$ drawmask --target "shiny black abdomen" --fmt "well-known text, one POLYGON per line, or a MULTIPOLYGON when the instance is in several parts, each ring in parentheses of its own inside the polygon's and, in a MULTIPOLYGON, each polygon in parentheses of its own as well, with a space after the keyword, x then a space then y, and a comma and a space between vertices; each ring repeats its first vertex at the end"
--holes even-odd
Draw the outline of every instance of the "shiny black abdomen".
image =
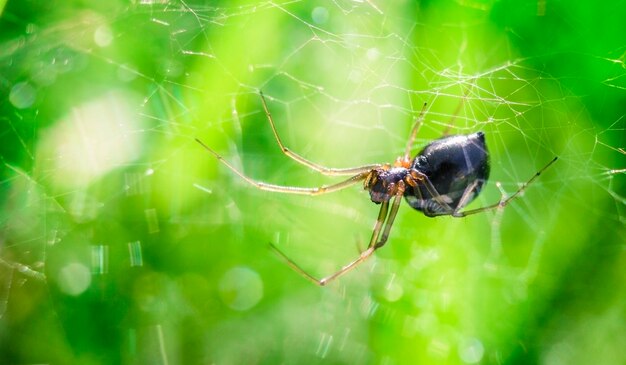
MULTIPOLYGON (((443 201, 453 210, 460 209, 475 198, 480 192, 482 187, 488 179, 490 170, 488 153, 483 132, 479 132, 468 135, 447 136, 434 141, 425 147, 415 158, 412 162, 411 169, 417 170, 426 175, 443 201), (467 200, 460 206, 458 205, 466 189, 474 185, 467 200)), ((427 215, 434 215, 451 212, 449 208, 439 203, 428 190, 424 184, 419 184, 416 188, 410 187, 405 191, 404 195, 409 205, 427 215)))

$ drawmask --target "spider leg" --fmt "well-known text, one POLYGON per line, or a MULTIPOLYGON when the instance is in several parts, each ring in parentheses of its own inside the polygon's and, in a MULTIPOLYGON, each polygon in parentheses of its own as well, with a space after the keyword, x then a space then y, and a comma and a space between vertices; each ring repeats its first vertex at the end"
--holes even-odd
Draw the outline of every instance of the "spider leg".
POLYGON ((368 247, 369 249, 375 246, 377 241, 378 241, 378 237, 388 215, 388 211, 389 201, 385 201, 381 203, 381 207, 374 226, 368 247))
POLYGON ((388 215, 382 235, 379 240, 375 243, 374 248, 377 249, 381 247, 386 243, 399 208, 402 196, 403 196, 404 188, 396 196, 392 205, 389 215, 388 215))
POLYGON ((259 92, 264 110, 275 138, 281 150, 281 152, 290 158, 299 163, 322 174, 331 176, 352 175, 372 170, 384 166, 381 164, 374 164, 351 168, 328 168, 313 162, 290 150, 283 144, 275 126, 272 116, 266 103, 265 97, 262 92, 259 92))
MULTIPOLYGON (((447 215, 454 211, 448 203, 443 200, 442 196, 438 193, 436 189, 430 180, 426 175, 422 174, 423 179, 421 182, 424 186, 432 198, 436 200, 439 205, 446 209, 446 213, 442 213, 447 215)), ((421 195, 421 191, 417 188, 417 192, 421 195)))
POLYGON ((308 273, 275 246, 270 244, 276 253, 283 258, 292 269, 316 285, 323 286, 334 280, 340 276, 351 270, 366 259, 372 255, 377 248, 375 244, 386 217, 389 206, 389 200, 381 203, 380 208, 372 236, 370 243, 366 250, 360 253, 358 258, 350 263, 341 268, 341 269, 333 274, 320 279, 319 279, 308 273))
POLYGON ((227 167, 233 172, 245 181, 261 190, 284 193, 307 195, 319 195, 334 192, 346 188, 366 179, 371 172, 367 171, 361 172, 341 182, 334 184, 311 188, 286 186, 265 183, 257 181, 247 176, 242 172, 237 169, 228 162, 220 155, 198 139, 195 140, 214 156, 219 161, 227 167))
MULTIPOLYGON (((318 281, 319 286, 323 286, 327 284, 350 271, 363 262, 372 255, 374 251, 382 247, 386 242, 400 205, 404 189, 401 189, 398 194, 396 194, 389 213, 385 221, 385 216, 387 212, 387 206, 381 208, 372 236, 369 247, 365 251, 360 254, 358 258, 343 267, 338 271, 318 281), (384 229, 382 235, 379 239, 380 231, 383 225, 384 220, 384 229)), ((381 204, 388 205, 388 201, 381 204)))
POLYGON ((424 103, 421 111, 417 118, 416 118, 413 126, 405 149, 404 160, 406 161, 410 161, 410 157, 411 149, 413 145, 418 132, 426 110, 427 103, 424 103))
POLYGON ((474 180, 465 190, 462 195, 457 206, 451 213, 452 217, 459 213, 460 209, 468 204, 473 192, 476 188, 478 184, 478 180, 474 180))
POLYGON ((506 199, 502 200, 502 199, 498 202, 487 206, 466 211, 459 212, 454 210, 450 215, 456 218, 463 217, 479 213, 496 209, 501 207, 503 208, 510 202, 524 192, 527 187, 535 180, 548 168, 555 162, 558 160, 558 156, 551 160, 551 161, 538 171, 513 194, 506 199))
POLYGON ((372 242, 375 242, 387 215, 389 202, 386 201, 381 203, 381 206, 369 246, 365 251, 361 252, 358 258, 340 269, 340 270, 332 274, 321 279, 318 279, 304 270, 297 264, 275 246, 270 243, 271 248, 280 256, 283 258, 292 269, 313 283, 320 286, 324 286, 330 282, 353 268, 366 259, 375 251, 376 247, 372 242))
POLYGON ((389 201, 382 202, 381 206, 368 248, 364 251, 360 253, 359 257, 332 274, 321 279, 316 278, 303 269, 283 253, 274 245, 270 244, 273 249, 285 260, 290 267, 310 281, 320 286, 324 286, 350 271, 370 257, 376 250, 384 245, 388 237, 399 208, 404 189, 400 188, 396 194, 389 212, 389 201), (380 233, 384 224, 384 227, 382 235, 379 240, 380 233))

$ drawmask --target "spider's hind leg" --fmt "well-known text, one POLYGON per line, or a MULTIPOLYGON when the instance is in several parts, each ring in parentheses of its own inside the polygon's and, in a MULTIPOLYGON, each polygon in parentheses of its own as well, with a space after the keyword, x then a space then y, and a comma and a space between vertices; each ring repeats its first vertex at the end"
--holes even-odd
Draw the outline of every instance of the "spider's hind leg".
POLYGON ((558 160, 558 156, 555 157, 538 171, 526 182, 514 193, 506 199, 501 199, 496 203, 483 207, 461 212, 455 211, 451 215, 456 218, 459 218, 487 211, 493 210, 499 208, 503 208, 507 205, 514 199, 521 195, 531 183, 532 183, 547 169, 555 162, 558 160))

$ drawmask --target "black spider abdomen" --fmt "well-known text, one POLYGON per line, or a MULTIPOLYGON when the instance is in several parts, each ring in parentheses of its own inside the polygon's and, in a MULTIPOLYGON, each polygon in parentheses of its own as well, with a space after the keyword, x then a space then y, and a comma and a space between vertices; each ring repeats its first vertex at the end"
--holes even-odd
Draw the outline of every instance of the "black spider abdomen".
POLYGON ((428 177, 440 199, 435 199, 433 192, 428 190, 425 183, 421 183, 414 187, 408 187, 404 195, 410 206, 429 215, 436 215, 440 213, 451 213, 451 211, 460 209, 477 197, 490 175, 489 157, 485 141, 484 133, 478 132, 473 134, 448 136, 434 141, 428 145, 416 156, 411 165, 411 169, 415 169, 428 177), (461 199, 465 191, 472 186, 467 199, 463 204, 461 199), (444 201, 447 206, 439 202, 444 201))

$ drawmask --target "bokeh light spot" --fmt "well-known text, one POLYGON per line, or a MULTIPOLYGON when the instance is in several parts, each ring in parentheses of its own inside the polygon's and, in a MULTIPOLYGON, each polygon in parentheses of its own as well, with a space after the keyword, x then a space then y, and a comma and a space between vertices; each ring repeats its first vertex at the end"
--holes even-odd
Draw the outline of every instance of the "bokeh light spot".
POLYGON ((314 23, 319 24, 323 24, 327 22, 329 17, 329 13, 327 9, 324 7, 315 7, 312 12, 311 16, 314 23))
POLYGON ((131 108, 133 99, 129 93, 111 92, 95 100, 79 105, 64 117, 43 133, 39 146, 38 155, 45 169, 51 172, 51 176, 55 185, 70 188, 76 188, 83 187, 110 171, 139 157, 141 136, 138 132, 140 128, 140 121, 137 115, 131 108))
POLYGON ((248 310, 258 304, 263 296, 263 283, 257 272, 245 267, 234 267, 226 272, 220 280, 219 289, 220 296, 223 302, 232 309, 239 311, 243 311, 248 310))
POLYGON ((109 27, 105 26, 100 26, 95 30, 94 35, 94 40, 97 45, 101 47, 105 47, 110 45, 112 43, 113 37, 113 36, 109 27))
POLYGON ((385 298, 390 302, 394 302, 398 300, 403 297, 404 291, 402 285, 395 281, 390 283, 389 283, 386 289, 385 294, 385 298))
POLYGON ((376 61, 380 58, 381 54, 381 53, 377 48, 373 47, 373 48, 368 49, 367 54, 366 52, 367 58, 371 61, 376 61))
POLYGON ((14 85, 11 89, 9 96, 9 100, 13 106, 20 109, 24 109, 30 107, 34 102, 36 98, 36 89, 27 82, 21 82, 14 85))
POLYGON ((76 296, 80 295, 88 288, 91 283, 91 276, 90 269, 84 264, 76 262, 72 262, 62 267, 58 273, 57 280, 58 286, 61 291, 67 295, 76 296))
POLYGON ((479 363, 482 359, 484 354, 484 347, 481 341, 475 338, 467 338, 459 344, 459 357, 464 363, 471 364, 479 363))

